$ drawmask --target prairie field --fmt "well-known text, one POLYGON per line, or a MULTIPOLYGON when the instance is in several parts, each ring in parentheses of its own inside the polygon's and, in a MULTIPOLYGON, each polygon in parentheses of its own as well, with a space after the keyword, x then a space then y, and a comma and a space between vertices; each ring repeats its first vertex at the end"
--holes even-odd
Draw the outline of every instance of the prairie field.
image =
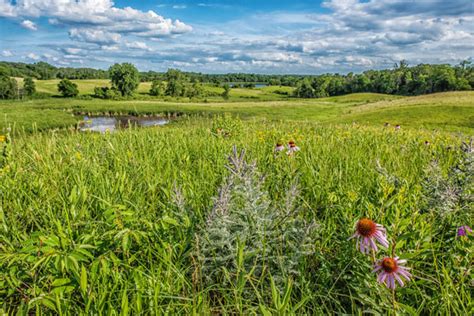
MULTIPOLYGON (((203 314, 248 314, 281 315, 304 314, 471 314, 473 309, 472 235, 457 236, 459 226, 472 225, 474 103, 474 92, 454 92, 414 97, 403 97, 369 93, 317 99, 288 99, 220 102, 148 100, 127 100, 117 101, 52 98, 0 102, 0 195, 0 312, 7 314, 203 314), (85 114, 179 115, 164 127, 130 128, 111 133, 82 133, 75 128, 85 114), (358 220, 366 217, 385 227, 390 245, 368 255, 361 253, 352 238, 358 220), (405 261, 412 277, 393 291, 378 283, 373 264, 384 256, 395 256, 405 261), (300 150, 275 152, 275 143, 286 144, 293 140, 300 150)), ((98 82, 87 79, 84 89, 98 82)))

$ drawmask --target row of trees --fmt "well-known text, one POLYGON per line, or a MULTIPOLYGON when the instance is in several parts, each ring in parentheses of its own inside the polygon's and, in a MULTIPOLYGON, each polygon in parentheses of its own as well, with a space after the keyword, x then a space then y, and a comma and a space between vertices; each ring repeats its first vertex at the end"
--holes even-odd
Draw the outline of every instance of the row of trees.
POLYGON ((405 61, 402 61, 392 69, 388 70, 371 70, 358 74, 350 73, 346 75, 332 74, 327 74, 319 76, 307 77, 300 80, 294 93, 295 97, 309 98, 313 98, 342 95, 350 93, 365 92, 406 95, 418 95, 438 92, 462 90, 470 90, 474 88, 474 65, 467 61, 464 61, 457 66, 421 64, 410 68, 405 61))
MULTIPOLYGON (((57 67, 45 62, 39 62, 31 64, 15 62, 0 62, 0 74, 12 77, 19 77, 23 78, 30 77, 41 80, 58 79, 111 79, 110 70, 87 68, 57 67)), ((275 75, 253 74, 242 73, 220 74, 206 74, 191 72, 180 72, 192 82, 209 83, 213 83, 217 85, 221 85, 225 83, 262 83, 274 85, 282 85, 293 86, 303 77, 296 75, 275 75)), ((150 82, 156 80, 165 81, 169 73, 150 71, 145 72, 139 72, 139 78, 141 82, 150 82)))

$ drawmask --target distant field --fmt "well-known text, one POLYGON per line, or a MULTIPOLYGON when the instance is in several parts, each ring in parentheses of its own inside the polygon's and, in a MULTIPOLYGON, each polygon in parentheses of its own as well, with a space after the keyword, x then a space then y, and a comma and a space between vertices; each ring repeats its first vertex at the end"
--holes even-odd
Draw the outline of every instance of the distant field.
MULTIPOLYGON (((286 93, 291 94, 294 89, 295 88, 282 86, 267 86, 269 87, 255 88, 251 89, 245 88, 239 88, 231 89, 229 101, 242 100, 271 100, 286 99, 288 96, 281 93, 286 93)), ((110 80, 104 79, 89 79, 87 80, 70 80, 78 85, 80 95, 90 95, 94 93, 94 87, 110 87, 110 80)), ((54 96, 60 96, 57 90, 57 86, 60 81, 58 78, 53 80, 36 80, 36 87, 38 92, 50 94, 54 96)), ((225 91, 222 87, 218 87, 208 84, 204 84, 204 90, 207 95, 203 97, 209 100, 216 100, 223 99, 219 96, 225 91)), ((141 82, 136 92, 153 99, 169 99, 171 98, 159 97, 152 97, 147 95, 151 87, 151 82, 141 82)), ((20 78, 17 79, 21 86, 23 80, 20 78)), ((188 98, 179 98, 185 100, 188 98)))
MULTIPOLYGON (((138 115, 143 114, 178 113, 186 113, 192 115, 206 115, 222 113, 231 113, 246 118, 252 117, 282 120, 316 121, 323 123, 351 123, 355 122, 371 125, 382 125, 386 122, 394 125, 399 123, 404 127, 436 129, 474 133, 474 92, 451 92, 414 97, 404 97, 379 94, 365 93, 318 99, 295 99, 268 101, 243 101, 226 102, 221 98, 209 103, 187 101, 183 102, 166 102, 158 100, 136 100, 118 101, 93 99, 89 100, 75 99, 52 98, 22 101, 0 101, 0 128, 15 124, 18 127, 30 129, 34 126, 39 129, 70 126, 78 122, 80 118, 73 115, 78 113, 87 112, 98 114, 107 112, 138 115)), ((257 93, 252 90, 238 89, 248 93, 257 93)), ((269 90, 275 87, 263 88, 269 90)))

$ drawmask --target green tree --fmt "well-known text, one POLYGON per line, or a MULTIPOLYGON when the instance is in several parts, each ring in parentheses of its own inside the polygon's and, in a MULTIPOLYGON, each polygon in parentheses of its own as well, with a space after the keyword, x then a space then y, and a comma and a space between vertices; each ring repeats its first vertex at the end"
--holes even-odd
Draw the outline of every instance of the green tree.
POLYGON ((174 97, 183 96, 185 92, 185 88, 184 85, 185 78, 181 71, 180 71, 176 69, 169 69, 166 74, 167 86, 165 94, 174 97))
POLYGON ((17 81, 14 79, 7 76, 0 76, 0 99, 13 99, 17 97, 18 95, 18 88, 17 81))
POLYGON ((31 96, 35 94, 36 92, 36 88, 35 83, 31 77, 28 77, 24 79, 24 83, 23 87, 26 95, 29 96, 31 96))
POLYGON ((198 82, 194 82, 192 86, 187 90, 187 96, 190 98, 196 98, 202 96, 204 91, 203 90, 203 85, 198 82))
POLYGON ((229 84, 225 83, 223 87, 224 89, 224 93, 223 91, 222 96, 226 101, 229 97, 230 91, 231 90, 229 84))
POLYGON ((111 81, 112 87, 118 90, 122 96, 128 96, 132 95, 134 91, 138 88, 140 81, 140 76, 138 71, 134 65, 129 63, 124 63, 122 64, 115 64, 109 68, 109 74, 111 81))
POLYGON ((294 92, 294 95, 300 98, 313 98, 317 95, 315 95, 315 91, 311 84, 311 81, 307 78, 306 78, 300 82, 297 88, 294 92))
POLYGON ((151 88, 149 93, 153 96, 160 96, 164 94, 166 88, 164 82, 156 79, 152 81, 152 83, 151 88))
POLYGON ((74 83, 68 79, 64 79, 60 81, 58 85, 58 91, 65 97, 74 97, 78 95, 79 93, 78 87, 77 84, 74 83))

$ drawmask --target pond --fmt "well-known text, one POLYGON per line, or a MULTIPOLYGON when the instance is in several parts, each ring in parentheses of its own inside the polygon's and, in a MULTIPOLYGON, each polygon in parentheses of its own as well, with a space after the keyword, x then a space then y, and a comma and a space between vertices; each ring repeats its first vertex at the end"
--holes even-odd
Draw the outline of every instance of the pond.
POLYGON ((85 116, 83 121, 80 125, 80 130, 84 131, 101 132, 99 133, 111 132, 132 126, 142 127, 146 127, 161 126, 166 124, 170 121, 162 117, 147 117, 125 116, 101 116, 93 117, 85 116))

